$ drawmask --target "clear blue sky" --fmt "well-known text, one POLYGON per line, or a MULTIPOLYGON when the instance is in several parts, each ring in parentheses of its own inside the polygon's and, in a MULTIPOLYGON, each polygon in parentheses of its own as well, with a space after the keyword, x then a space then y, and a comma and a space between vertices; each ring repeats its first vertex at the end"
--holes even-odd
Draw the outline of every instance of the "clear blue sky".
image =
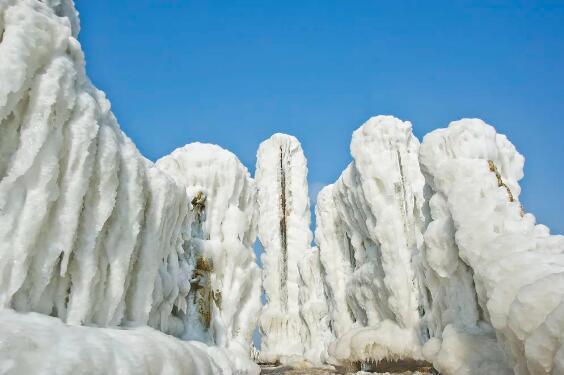
POLYGON ((421 139, 425 133, 462 117, 481 117, 507 136, 527 158, 522 198, 526 209, 557 233, 564 233, 563 211, 564 149, 564 1, 354 1, 219 1, 77 0, 82 27, 79 38, 86 53, 87 71, 95 85, 107 93, 121 126, 148 158, 154 160, 187 143, 197 141, 216 143, 234 152, 253 174, 256 150, 260 142, 275 132, 291 133, 301 139, 309 164, 309 180, 314 189, 334 181, 350 161, 349 146, 351 133, 373 114, 391 114, 413 123, 415 134, 421 139))

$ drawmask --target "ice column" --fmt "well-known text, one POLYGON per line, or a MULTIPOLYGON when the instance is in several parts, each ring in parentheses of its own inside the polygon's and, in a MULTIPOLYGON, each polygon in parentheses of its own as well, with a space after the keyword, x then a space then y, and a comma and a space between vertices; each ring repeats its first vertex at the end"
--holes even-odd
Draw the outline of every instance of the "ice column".
POLYGON ((304 351, 304 345, 301 337, 303 324, 299 314, 299 281, 298 264, 311 245, 312 235, 309 228, 310 220, 306 161, 300 143, 292 135, 276 134, 261 144, 257 153, 256 179, 258 190, 258 201, 259 209, 258 232, 259 238, 264 248, 262 259, 263 267, 263 284, 267 301, 260 318, 260 327, 262 335, 262 343, 261 360, 266 361, 277 361, 281 356, 302 355, 304 351))
POLYGON ((325 188, 319 196, 317 209, 318 227, 316 232, 321 261, 327 273, 325 277, 328 293, 332 298, 329 307, 333 331, 338 339, 328 350, 337 360, 346 361, 378 360, 385 357, 402 358, 420 358, 420 345, 428 336, 423 319, 422 287, 416 260, 423 246, 424 214, 424 178, 420 171, 418 159, 419 142, 411 133, 411 124, 390 116, 378 116, 370 119, 353 134, 351 145, 352 162, 345 170, 334 185, 325 188))

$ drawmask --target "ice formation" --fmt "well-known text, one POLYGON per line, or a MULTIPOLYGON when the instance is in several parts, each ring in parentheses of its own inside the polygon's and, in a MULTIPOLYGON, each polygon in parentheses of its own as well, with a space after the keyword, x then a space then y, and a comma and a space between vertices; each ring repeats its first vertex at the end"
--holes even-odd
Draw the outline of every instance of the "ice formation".
POLYGON ((170 175, 178 185, 184 187, 191 202, 193 218, 191 223, 188 244, 188 263, 193 271, 191 282, 192 288, 187 299, 188 311, 183 338, 194 339, 222 346, 248 356, 252 333, 256 324, 260 307, 260 274, 252 248, 256 237, 256 187, 247 170, 233 154, 215 145, 195 143, 183 147, 157 161, 156 166, 170 175))
MULTIPOLYGON (((92 86, 85 74, 83 53, 77 40, 78 18, 71 1, 2 0, 0 4, 0 272, 0 304, 6 311, 0 318, 3 327, 19 324, 17 331, 0 330, 1 341, 14 338, 13 345, 24 349, 26 337, 39 324, 45 333, 37 344, 42 356, 54 355, 63 349, 47 339, 67 334, 74 343, 77 333, 102 343, 110 336, 109 346, 138 341, 142 347, 128 346, 116 360, 127 362, 145 354, 148 346, 161 342, 176 352, 176 358, 194 352, 193 371, 219 372, 227 368, 223 365, 212 365, 211 350, 157 334, 148 329, 128 331, 71 328, 54 319, 18 317, 7 310, 31 311, 58 317, 67 324, 106 327, 129 326, 148 326, 181 338, 197 338, 208 343, 228 348, 233 370, 258 371, 246 358, 259 301, 259 276, 250 247, 255 237, 255 188, 247 172, 232 155, 209 149, 196 152, 213 152, 217 157, 202 158, 208 167, 190 165, 190 171, 183 169, 182 152, 177 153, 180 167, 177 171, 164 160, 160 169, 144 158, 120 129, 103 94, 92 86), (213 288, 214 310, 210 318, 214 326, 213 340, 190 336, 203 312, 192 310, 200 279, 194 276, 198 268, 198 255, 210 253, 215 266, 207 275, 213 288), (205 210, 206 220, 200 236, 196 232, 202 216, 194 211, 190 188, 213 189, 208 204, 213 210, 205 210), (169 177, 168 173, 202 173, 201 180, 192 178, 190 185, 180 176, 169 177), (216 189, 224 182, 231 184, 227 190, 216 189), (16 335, 18 331, 26 333, 23 337, 16 335), (20 345, 14 337, 24 340, 20 345)), ((156 365, 138 373, 158 373, 171 356, 158 350, 152 358, 156 365)), ((54 359, 52 371, 60 374, 73 369, 54 359)), ((19 362, 35 358, 33 353, 18 352, 18 366, 34 365, 19 362)), ((187 365, 174 361, 178 368, 169 372, 179 373, 187 365)), ((100 353, 101 360, 110 353, 100 353)))
POLYGON ((554 236, 518 203, 524 160, 507 138, 479 119, 465 119, 428 134, 421 145, 411 132, 411 124, 390 116, 375 116, 352 134, 351 161, 338 180, 318 193, 314 248, 311 239, 306 160, 299 141, 290 135, 276 134, 261 144, 257 154, 256 183, 235 155, 217 146, 195 143, 178 149, 155 164, 145 159, 120 129, 105 96, 90 83, 84 71, 84 57, 76 37, 79 30, 78 16, 70 0, 0 0, 0 373, 75 373, 77 368, 88 373, 257 373, 259 368, 248 359, 258 355, 249 342, 258 319, 263 337, 260 361, 341 365, 402 359, 430 361, 442 374, 564 374, 564 236, 554 236), (263 245, 263 286, 268 300, 260 313, 260 274, 252 248, 257 232, 263 245))
POLYGON ((550 236, 547 227, 536 225, 532 214, 525 214, 518 200, 520 189, 517 182, 522 176, 523 159, 507 139, 480 120, 462 120, 427 135, 421 147, 411 133, 411 125, 391 117, 379 116, 370 120, 354 133, 351 148, 353 160, 336 183, 326 187, 319 193, 316 210, 316 241, 319 247, 332 333, 335 339, 329 346, 329 361, 358 362, 397 358, 428 359, 444 374, 546 374, 563 372, 562 329, 563 303, 561 277, 564 236, 550 236))
MULTIPOLYGON (((321 261, 326 271, 332 324, 338 341, 330 347, 330 354, 337 359, 355 361, 384 359, 376 354, 375 346, 388 346, 380 339, 385 335, 381 331, 397 333, 397 340, 418 343, 424 339, 426 333, 421 324, 421 287, 415 265, 415 257, 423 243, 422 233, 424 222, 422 207, 424 203, 423 188, 425 183, 418 164, 419 141, 411 134, 411 124, 389 116, 379 116, 371 119, 354 133, 351 144, 352 163, 348 166, 335 184, 324 189, 319 195, 317 207, 317 241, 320 248, 321 261), (362 334, 347 335, 349 329, 363 327, 362 334), (346 345, 339 343, 341 339, 347 341, 346 345), (343 347, 350 348, 343 353, 343 347)), ((407 350, 410 357, 420 357, 418 345, 414 345, 407 350)))
POLYGON ((261 312, 260 325, 262 336, 261 360, 268 362, 278 361, 281 356, 300 356, 304 354, 303 325, 300 315, 298 264, 311 246, 312 235, 309 228, 310 220, 306 160, 300 144, 295 137, 282 134, 276 134, 261 144, 257 153, 257 161, 255 178, 257 182, 259 215, 258 224, 258 235, 264 249, 262 257, 263 269, 263 286, 266 296, 266 304, 261 312))
MULTIPOLYGON (((436 130, 425 137, 421 149, 421 166, 434 193, 431 202, 437 197, 439 209, 431 212, 433 223, 448 215, 452 223, 451 229, 443 233, 449 244, 455 244, 460 258, 472 270, 480 317, 495 329, 495 337, 502 346, 509 365, 516 374, 564 374, 564 289, 564 236, 550 236, 547 226, 535 225, 535 216, 524 212, 518 199, 520 191, 518 180, 522 178, 524 159, 505 136, 497 134, 494 128, 477 119, 467 119, 451 123, 448 128, 436 130)), ((467 373, 501 373, 493 371, 476 372, 471 365, 467 373)), ((448 350, 449 343, 445 337, 441 350, 448 350)), ((481 346, 479 350, 487 355, 487 347, 481 346)), ((438 368, 442 365, 439 351, 438 368)))

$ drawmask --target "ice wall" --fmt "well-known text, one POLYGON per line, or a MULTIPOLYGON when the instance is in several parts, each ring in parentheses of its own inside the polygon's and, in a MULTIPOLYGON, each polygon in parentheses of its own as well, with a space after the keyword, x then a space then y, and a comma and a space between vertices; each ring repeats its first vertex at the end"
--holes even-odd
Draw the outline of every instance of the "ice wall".
POLYGON ((126 321, 151 325, 166 332, 178 333, 178 321, 172 312, 176 300, 185 297, 186 287, 182 283, 182 228, 188 223, 186 195, 172 180, 141 156, 133 144, 120 130, 104 95, 89 83, 83 68, 83 55, 66 16, 57 17, 53 12, 66 8, 61 5, 52 8, 39 1, 6 1, 2 3, 3 35, 0 45, 0 147, 0 273, 0 305, 23 311, 34 311, 57 316, 72 324, 119 325, 126 321))
POLYGON ((303 355, 304 345, 301 338, 303 324, 300 317, 299 298, 299 283, 298 264, 311 245, 312 235, 309 227, 310 219, 306 161, 300 143, 292 136, 277 133, 261 144, 257 153, 256 178, 258 190, 258 205, 259 209, 258 234, 264 249, 262 257, 263 269, 263 286, 266 296, 266 303, 261 314, 260 325, 262 336, 261 359, 265 361, 276 361, 282 356, 303 355))
POLYGON ((390 353, 398 358, 403 357, 420 358, 419 343, 425 340, 427 333, 421 318, 423 314, 421 297, 422 288, 416 266, 416 257, 423 245, 424 216, 422 210, 425 201, 423 194, 425 180, 419 169, 418 156, 419 143, 411 131, 411 124, 389 116, 378 116, 371 119, 353 133, 351 145, 352 162, 345 170, 335 184, 324 189, 318 197, 316 240, 319 244, 321 261, 327 274, 325 278, 330 296, 330 311, 333 330, 337 337, 337 342, 332 345, 329 351, 339 361, 379 360, 390 353), (391 337, 382 341, 382 329, 386 332, 396 332, 397 339, 391 337), (348 335, 350 328, 368 327, 360 334, 348 335), (338 342, 341 338, 347 341, 347 345, 338 342), (393 340, 402 340, 405 344, 397 344, 393 340))
MULTIPOLYGON (((218 225, 216 220, 209 220, 201 233, 221 237, 203 238, 194 231, 202 216, 193 210, 193 202, 179 176, 172 177, 143 157, 120 129, 105 96, 90 83, 84 71, 84 57, 77 39, 78 18, 71 1, 2 0, 0 7, 0 308, 35 312, 58 317, 67 324, 107 327, 148 325, 165 333, 182 337, 195 326, 188 311, 196 291, 193 268, 198 266, 197 255, 204 248, 214 248, 214 269, 207 274, 213 287, 225 288, 226 292, 214 290, 215 301, 224 301, 214 320, 214 342, 232 349, 248 346, 258 306, 258 275, 250 247, 254 238, 254 187, 245 169, 236 162, 211 159, 207 178, 217 185, 205 185, 216 189, 222 176, 232 184, 229 189, 214 192, 211 202, 229 202, 219 218, 225 225, 218 225), (217 169, 224 167, 224 175, 217 175, 217 169)), ((141 330, 129 335, 128 331, 69 328, 61 323, 46 324, 50 336, 72 331, 103 341, 107 333, 123 344, 149 331, 141 330)), ((31 336, 36 324, 26 318, 3 314, 0 323, 5 327, 16 323, 20 332, 31 336)), ((179 358, 192 349, 171 336, 166 339, 179 358)), ((56 345, 41 341, 41 356, 60 354, 56 345)), ((139 341, 142 346, 157 346, 161 340, 151 332, 139 341)), ((235 367, 248 365, 245 358, 232 351, 235 367)), ((1 329, 1 341, 11 340, 15 331, 1 329)), ((159 351, 152 357, 156 362, 169 360, 159 351)), ((65 373, 64 360, 52 361, 62 367, 56 373, 65 373)), ((205 215, 217 215, 222 206, 205 215)), ((213 355, 206 350, 200 351, 206 356, 213 355)), ((11 353, 24 356, 32 353, 11 353)))
POLYGON ((249 354, 252 331, 256 325, 260 308, 260 274, 252 247, 256 238, 257 207, 256 202, 256 186, 248 171, 233 154, 215 145, 195 143, 178 149, 156 162, 156 166, 172 177, 178 185, 183 187, 191 203, 191 213, 195 216, 191 223, 189 238, 187 242, 189 267, 192 271, 191 279, 192 287, 187 299, 186 329, 182 336, 186 339, 197 339, 249 354))
MULTIPOLYGON (((472 271, 481 318, 493 326, 497 341, 502 344, 507 359, 515 374, 551 374, 564 373, 564 306, 564 256, 564 236, 550 236, 547 226, 535 225, 535 216, 524 212, 518 200, 520 189, 518 182, 523 176, 524 159, 505 136, 497 134, 494 128, 477 119, 466 119, 451 123, 447 129, 440 129, 430 133, 424 139, 420 157, 422 168, 434 193, 431 201, 433 222, 429 226, 424 237, 435 238, 433 225, 441 226, 445 216, 452 220, 443 232, 444 241, 457 248, 460 258, 472 271)), ((464 367, 452 362, 448 355, 443 354, 452 347, 453 339, 460 342, 451 326, 443 332, 442 347, 438 339, 425 346, 427 355, 434 360, 437 366, 448 373, 498 373, 495 368, 480 372, 473 366, 464 367)), ((437 265, 444 272, 452 272, 455 261, 437 265)), ((487 347, 474 345, 485 356, 487 347)), ((444 258, 455 259, 446 253, 444 258)), ((468 362, 468 358, 462 358, 462 362, 468 362)), ((462 347, 467 351, 470 345, 462 347)))

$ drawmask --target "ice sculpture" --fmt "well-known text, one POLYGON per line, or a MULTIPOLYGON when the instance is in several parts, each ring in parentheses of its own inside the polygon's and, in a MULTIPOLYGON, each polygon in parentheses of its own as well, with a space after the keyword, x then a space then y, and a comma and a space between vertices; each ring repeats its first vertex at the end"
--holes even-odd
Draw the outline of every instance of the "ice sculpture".
POLYGON ((261 360, 268 362, 278 361, 281 356, 301 356, 304 352, 304 345, 301 337, 303 330, 299 304, 299 283, 298 264, 311 246, 312 235, 309 228, 310 220, 306 161, 300 144, 295 137, 282 134, 276 134, 261 144, 257 153, 256 179, 258 191, 258 205, 259 209, 258 234, 264 249, 262 257, 263 269, 263 286, 267 300, 261 314, 260 325, 262 336, 261 360))

